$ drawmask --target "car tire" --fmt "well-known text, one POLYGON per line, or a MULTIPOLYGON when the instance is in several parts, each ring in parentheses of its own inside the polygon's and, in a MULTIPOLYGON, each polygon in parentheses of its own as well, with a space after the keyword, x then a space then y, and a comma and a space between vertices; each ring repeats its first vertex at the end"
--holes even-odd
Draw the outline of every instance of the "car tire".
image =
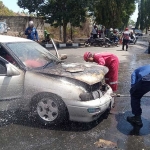
POLYGON ((103 43, 99 42, 98 46, 99 44, 99 47, 103 47, 103 43))
POLYGON ((67 114, 68 114, 67 108, 65 104, 60 97, 54 94, 50 93, 42 93, 33 98, 31 106, 31 114, 33 118, 31 118, 35 121, 39 121, 38 122, 44 125, 57 125, 67 120, 68 116, 67 114))

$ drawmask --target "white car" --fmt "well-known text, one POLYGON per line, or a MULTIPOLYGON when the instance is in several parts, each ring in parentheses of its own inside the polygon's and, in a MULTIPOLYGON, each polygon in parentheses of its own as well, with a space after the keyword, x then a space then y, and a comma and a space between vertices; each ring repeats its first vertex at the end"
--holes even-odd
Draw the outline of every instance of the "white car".
MULTIPOLYGON (((18 110, 24 110, 33 116, 33 118, 40 122, 44 124, 58 124, 67 119, 74 121, 83 122, 88 122, 92 121, 96 119, 103 113, 108 109, 112 107, 114 103, 114 99, 112 96, 112 90, 107 84, 103 83, 104 75, 108 72, 108 68, 106 67, 90 63, 78 64, 80 63, 73 63, 69 64, 61 62, 60 58, 61 59, 65 59, 65 55, 59 56, 57 49, 56 49, 57 57, 52 54, 46 49, 39 44, 33 41, 27 39, 3 35, 0 35, 0 111, 4 111, 11 110, 15 111, 18 110)), ((55 44, 53 43, 55 48, 55 44)))

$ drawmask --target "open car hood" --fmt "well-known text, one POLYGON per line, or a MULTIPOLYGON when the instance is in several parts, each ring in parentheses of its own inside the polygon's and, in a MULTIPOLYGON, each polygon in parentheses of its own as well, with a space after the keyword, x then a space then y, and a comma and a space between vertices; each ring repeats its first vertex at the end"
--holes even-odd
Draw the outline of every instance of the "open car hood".
POLYGON ((78 63, 69 63, 71 64, 61 63, 63 64, 56 65, 52 67, 48 67, 44 69, 37 70, 36 72, 42 73, 43 74, 52 75, 56 75, 62 77, 67 77, 75 79, 86 83, 90 85, 92 85, 99 82, 103 79, 105 75, 108 71, 108 68, 104 66, 98 65, 94 63, 86 63, 82 64, 78 63))

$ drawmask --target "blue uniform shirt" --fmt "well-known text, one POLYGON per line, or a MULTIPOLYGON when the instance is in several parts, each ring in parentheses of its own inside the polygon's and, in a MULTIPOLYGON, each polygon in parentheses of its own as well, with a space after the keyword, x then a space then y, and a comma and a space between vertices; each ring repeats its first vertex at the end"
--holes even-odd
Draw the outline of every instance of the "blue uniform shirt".
POLYGON ((140 67, 135 70, 134 71, 131 76, 131 87, 136 83, 143 79, 145 81, 150 81, 150 74, 149 76, 150 72, 150 65, 147 65, 140 67))
POLYGON ((25 35, 27 35, 27 38, 31 40, 35 40, 33 41, 38 40, 38 33, 35 27, 28 27, 25 31, 25 35))

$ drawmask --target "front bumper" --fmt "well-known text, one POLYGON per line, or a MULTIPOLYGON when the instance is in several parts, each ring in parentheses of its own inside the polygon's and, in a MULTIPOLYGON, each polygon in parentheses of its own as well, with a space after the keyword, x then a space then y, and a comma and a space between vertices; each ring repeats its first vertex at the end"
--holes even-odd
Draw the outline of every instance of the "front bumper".
POLYGON ((112 89, 110 87, 105 94, 100 98, 94 100, 86 101, 77 101, 73 102, 73 104, 70 103, 68 104, 67 105, 68 110, 69 114, 69 119, 73 121, 84 122, 90 122, 97 119, 102 114, 110 107, 111 107, 111 109, 114 104, 114 97, 111 96, 113 93, 112 89), (96 110, 96 112, 91 112, 88 110, 96 110))

